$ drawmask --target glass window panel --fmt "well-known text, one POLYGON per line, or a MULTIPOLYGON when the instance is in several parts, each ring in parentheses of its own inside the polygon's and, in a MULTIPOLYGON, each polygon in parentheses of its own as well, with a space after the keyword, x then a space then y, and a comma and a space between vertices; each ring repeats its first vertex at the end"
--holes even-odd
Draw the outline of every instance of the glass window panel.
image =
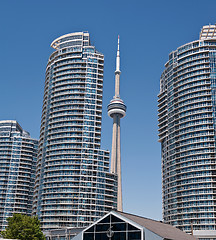
POLYGON ((126 233, 124 232, 115 232, 112 238, 112 240, 126 240, 126 233))
POLYGON ((128 224, 128 228, 129 232, 131 230, 139 230, 139 229, 130 224, 128 224))
POLYGON ((137 232, 128 232, 128 240, 141 240, 141 231, 137 232))
POLYGON ((108 216, 99 222, 100 223, 110 223, 110 215, 108 216))
POLYGON ((92 226, 92 227, 85 231, 86 232, 94 232, 94 226, 92 226))
POLYGON ((121 223, 117 224, 112 224, 112 230, 115 231, 126 231, 126 223, 121 223))
POLYGON ((120 219, 113 215, 111 215, 111 222, 124 222, 124 221, 120 219))
POLYGON ((87 240, 94 240, 94 233, 84 233, 84 238, 82 239, 87 240))
MULTIPOLYGON (((95 240, 109 240, 109 238, 108 238, 106 233, 95 233, 95 240)), ((88 240, 90 240, 89 238, 88 240)), ((84 240, 85 240, 85 239, 84 238, 84 240)), ((119 239, 118 238, 118 240, 119 240, 119 239)))
POLYGON ((96 226, 96 232, 99 232, 106 231, 110 228, 110 224, 99 224, 97 225, 96 226))

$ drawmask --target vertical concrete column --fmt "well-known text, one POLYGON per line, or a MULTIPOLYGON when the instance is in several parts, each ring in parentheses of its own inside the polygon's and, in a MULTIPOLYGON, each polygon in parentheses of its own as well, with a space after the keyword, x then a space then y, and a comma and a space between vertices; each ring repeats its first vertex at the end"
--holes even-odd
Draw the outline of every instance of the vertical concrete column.
POLYGON ((113 119, 113 127, 112 146, 111 165, 111 171, 112 173, 116 173, 118 177, 118 181, 117 202, 117 209, 118 211, 122 211, 122 193, 121 174, 121 158, 120 139, 120 118, 119 114, 114 114, 113 119))
POLYGON ((118 72, 115 77, 115 97, 118 98, 120 97, 120 75, 118 72))
POLYGON ((118 191, 117 196, 118 194, 117 201, 117 209, 118 211, 122 211, 122 190, 121 173, 121 154, 120 137, 120 117, 121 116, 117 115, 117 166, 118 182, 118 191))
POLYGON ((117 151, 117 117, 115 114, 113 117, 113 128, 112 143, 112 148, 111 163, 111 171, 112 173, 116 173, 117 169, 116 168, 117 152, 116 149, 117 151))

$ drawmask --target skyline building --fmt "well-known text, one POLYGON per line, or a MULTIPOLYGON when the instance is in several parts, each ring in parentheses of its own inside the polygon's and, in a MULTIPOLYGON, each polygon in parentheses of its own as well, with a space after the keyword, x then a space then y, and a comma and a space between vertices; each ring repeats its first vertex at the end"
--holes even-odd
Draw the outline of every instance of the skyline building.
POLYGON ((85 32, 78 32, 64 35, 58 38, 52 42, 51 46, 54 50, 49 59, 47 64, 41 125, 36 174, 36 180, 34 196, 34 213, 38 215, 41 221, 43 230, 50 230, 65 227, 72 227, 77 228, 86 226, 95 221, 109 211, 117 208, 117 174, 109 172, 109 151, 100 150, 101 140, 102 102, 103 86, 103 77, 104 55, 96 50, 95 46, 91 46, 89 33, 85 32))
POLYGON ((163 218, 165 222, 173 225, 189 233, 196 235, 205 235, 205 239, 209 239, 207 235, 215 235, 216 225, 216 25, 208 25, 202 27, 199 40, 194 41, 181 46, 169 54, 169 59, 161 76, 160 83, 160 92, 158 96, 159 140, 161 144, 162 170, 162 187, 163 209, 163 218))
POLYGON ((37 158, 37 153, 38 141, 31 138, 29 133, 20 126, 17 121, 11 120, 2 120, 0 123, 0 184, 1 187, 0 192, 0 231, 4 230, 7 225, 7 218, 12 216, 14 213, 18 213, 30 215, 32 214, 33 193, 34 189, 35 171, 36 164, 37 158))
POLYGON ((115 95, 111 101, 107 108, 108 110, 108 114, 112 119, 113 117, 113 128, 112 141, 111 162, 111 173, 113 173, 117 174, 118 178, 117 197, 117 210, 119 211, 123 211, 122 202, 122 192, 121 171, 121 153, 120 132, 120 119, 124 117, 126 114, 126 106, 123 101, 120 97, 120 73, 121 75, 120 66, 120 60, 119 39, 119 35, 118 38, 118 46, 116 60, 115 82, 115 95))

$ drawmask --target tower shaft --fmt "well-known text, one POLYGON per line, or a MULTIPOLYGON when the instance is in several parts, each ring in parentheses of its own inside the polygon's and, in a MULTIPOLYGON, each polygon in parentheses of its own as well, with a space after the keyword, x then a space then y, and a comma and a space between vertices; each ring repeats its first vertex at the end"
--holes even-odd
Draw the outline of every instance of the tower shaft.
POLYGON ((121 174, 121 157, 120 138, 120 118, 119 114, 115 114, 113 117, 113 129, 112 146, 111 165, 111 171, 112 173, 116 173, 118 177, 118 183, 117 188, 118 186, 117 199, 117 209, 118 211, 122 211, 122 193, 121 174))
POLYGON ((121 72, 115 74, 115 98, 119 98, 120 96, 120 73, 121 72))

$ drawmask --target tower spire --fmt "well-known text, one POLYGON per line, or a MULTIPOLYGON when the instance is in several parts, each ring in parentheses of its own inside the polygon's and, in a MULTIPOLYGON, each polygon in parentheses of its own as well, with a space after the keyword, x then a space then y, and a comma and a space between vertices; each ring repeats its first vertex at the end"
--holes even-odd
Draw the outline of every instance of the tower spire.
POLYGON ((115 95, 108 106, 108 114, 112 119, 113 117, 113 129, 112 142, 111 163, 111 172, 117 174, 118 179, 117 192, 117 209, 118 211, 122 211, 122 195, 121 174, 121 159, 120 138, 120 119, 124 117, 126 113, 126 107, 123 101, 120 97, 120 73, 121 75, 120 66, 120 60, 119 39, 119 35, 118 38, 118 44, 116 60, 115 82, 115 95))
POLYGON ((114 98, 119 98, 120 100, 120 73, 121 75, 120 66, 120 57, 119 42, 120 42, 119 35, 118 36, 118 46, 117 50, 116 63, 115 80, 115 94, 114 98))
POLYGON ((117 50, 116 63, 116 71, 114 72, 120 72, 120 52, 119 47, 120 39, 118 34, 118 46, 117 50))

